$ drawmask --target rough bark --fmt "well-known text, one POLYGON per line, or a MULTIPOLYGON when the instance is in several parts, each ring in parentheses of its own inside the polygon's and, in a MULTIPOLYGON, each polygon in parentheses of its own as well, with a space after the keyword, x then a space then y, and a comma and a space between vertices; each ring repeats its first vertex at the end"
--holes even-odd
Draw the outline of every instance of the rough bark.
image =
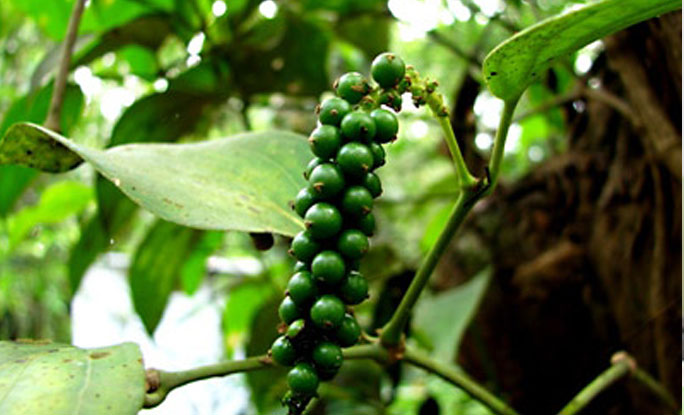
MULTIPOLYGON (((477 207, 466 232, 477 236, 490 250, 495 269, 492 286, 462 345, 459 361, 469 371, 510 399, 511 404, 525 414, 548 414, 557 412, 570 398, 608 365, 611 354, 623 348, 635 356, 640 366, 664 383, 675 397, 681 396, 679 377, 682 267, 681 260, 681 13, 673 13, 639 25, 605 40, 606 53, 596 62, 593 75, 617 102, 588 96, 586 110, 580 114, 567 111, 569 131, 567 152, 549 160, 519 182, 500 188, 493 198, 477 207)), ((664 408, 643 389, 631 382, 621 382, 596 400, 584 413, 631 414, 661 414, 664 408)), ((445 267, 460 263, 458 250, 445 267)))

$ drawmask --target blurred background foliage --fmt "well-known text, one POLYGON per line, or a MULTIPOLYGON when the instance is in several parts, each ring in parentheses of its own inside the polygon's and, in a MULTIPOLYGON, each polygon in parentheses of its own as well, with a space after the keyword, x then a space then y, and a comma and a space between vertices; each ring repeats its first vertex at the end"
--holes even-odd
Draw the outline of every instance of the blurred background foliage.
MULTIPOLYGON (((341 73, 357 70, 366 73, 373 56, 391 49, 423 73, 438 79, 454 116, 452 120, 472 166, 487 158, 502 105, 483 86, 479 66, 488 51, 518 30, 583 2, 555 0, 344 0, 326 1, 304 0, 89 0, 80 28, 62 118, 62 133, 78 142, 100 148, 132 142, 184 142, 215 139, 247 130, 285 129, 307 134, 315 124, 314 107, 341 73)), ((292 262, 285 252, 289 241, 276 235, 274 249, 260 253, 247 234, 203 232, 160 221, 140 209, 88 166, 52 177, 24 167, 0 166, 0 335, 1 339, 28 337, 70 342, 69 304, 88 268, 106 251, 124 253, 130 258, 129 276, 132 300, 149 333, 153 333, 172 290, 193 294, 204 284, 226 300, 222 328, 226 356, 263 353, 275 335, 277 299, 281 296, 292 262), (251 258, 263 265, 257 275, 229 275, 206 266, 208 258, 251 258)), ((369 331, 382 325, 396 305, 400 292, 441 229, 456 191, 453 171, 436 122, 405 99, 399 140, 389 147, 389 163, 381 172, 385 193, 378 203, 379 231, 362 271, 372 280, 372 300, 359 307, 358 316, 369 331)), ((59 55, 73 1, 7 0, 0 3, 0 136, 15 121, 44 122, 59 55)), ((324 385, 319 413, 486 414, 487 410, 442 382, 410 370, 390 369, 386 373, 373 365, 350 363, 334 383, 324 385)), ((506 147, 502 180, 514 181, 551 156, 564 150, 566 129, 563 113, 548 102, 571 93, 573 79, 587 72, 602 46, 595 44, 556 64, 523 98, 506 147)), ((472 250, 471 281, 454 288, 460 281, 434 285, 432 294, 419 307, 414 341, 454 360, 461 333, 487 284, 486 253, 468 239, 457 242, 472 250)), ((253 404, 262 415, 275 409, 285 383, 270 372, 249 375, 253 404)))

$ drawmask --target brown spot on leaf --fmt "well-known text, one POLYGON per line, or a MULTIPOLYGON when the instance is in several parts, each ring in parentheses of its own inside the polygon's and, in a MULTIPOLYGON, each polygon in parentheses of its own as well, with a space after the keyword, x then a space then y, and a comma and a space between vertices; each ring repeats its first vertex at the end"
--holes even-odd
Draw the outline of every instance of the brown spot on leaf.
POLYGON ((110 352, 95 352, 93 353, 92 353, 88 356, 92 359, 100 359, 106 357, 110 355, 110 352))

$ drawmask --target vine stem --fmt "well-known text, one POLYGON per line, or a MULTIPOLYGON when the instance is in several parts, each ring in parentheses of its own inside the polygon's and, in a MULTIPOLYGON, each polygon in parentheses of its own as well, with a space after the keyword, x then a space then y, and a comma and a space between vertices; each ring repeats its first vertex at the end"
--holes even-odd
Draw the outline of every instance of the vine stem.
POLYGON ((446 249, 455 233, 474 204, 486 194, 490 194, 496 182, 500 169, 507 134, 518 99, 506 101, 497 134, 487 176, 484 180, 479 181, 470 174, 458 146, 448 117, 440 95, 434 94, 429 94, 427 102, 443 129, 446 141, 455 163, 462 190, 457 200, 446 225, 435 244, 430 250, 420 266, 402 300, 389 321, 381 330, 380 339, 383 345, 392 348, 400 345, 402 333, 407 322, 412 309, 426 285, 440 258, 446 249))
POLYGON ((449 382, 455 385, 486 406, 495 413, 501 415, 520 415, 516 411, 475 381, 466 374, 455 367, 432 359, 429 355, 417 349, 407 348, 404 355, 403 360, 436 375, 449 382))
POLYGON ((634 358, 625 352, 619 352, 614 354, 611 360, 611 366, 597 377, 588 385, 584 388, 557 414, 560 415, 574 415, 578 413, 583 409, 597 396, 616 382, 624 377, 629 375, 647 388, 655 395, 659 398, 676 414, 678 410, 678 406, 675 400, 664 387, 647 373, 638 367, 634 358))
POLYGON ((490 194, 497 182, 500 172, 501 162, 503 158, 505 143, 507 135, 519 97, 513 99, 504 101, 504 107, 499 126, 497 130, 492 153, 489 165, 489 170, 491 185, 489 189, 490 194))
MULTIPOLYGON (((143 408, 151 408, 160 405, 171 391, 189 383, 214 377, 259 370, 276 367, 270 357, 263 355, 240 360, 223 362, 178 372, 167 372, 154 369, 148 370, 146 374, 146 384, 148 392, 145 396, 143 408)), ((408 363, 438 376, 469 394, 489 408, 497 415, 520 415, 505 403, 458 369, 451 365, 436 361, 422 351, 412 348, 406 348, 405 353, 397 357, 408 363)), ((373 360, 381 365, 385 365, 395 361, 389 351, 377 343, 372 343, 351 347, 343 351, 345 360, 366 359, 373 360)))
POLYGON ((381 329, 380 338, 382 344, 388 347, 396 347, 400 342, 403 331, 412 309, 429 279, 441 256, 446 249, 455 233, 476 200, 474 197, 476 193, 472 190, 467 190, 460 193, 452 210, 445 227, 442 231, 437 241, 430 250, 417 271, 410 285, 388 323, 381 329))
POLYGON ((437 120, 443 132, 445 141, 449 150, 455 166, 460 186, 463 189, 472 187, 477 183, 477 179, 470 173, 464 159, 454 133, 442 95, 434 92, 427 94, 426 101, 434 116, 437 120))
POLYGON ((44 126, 47 128, 57 132, 61 132, 60 124, 61 116, 70 64, 79 24, 85 7, 86 0, 77 0, 74 4, 69 21, 66 35, 63 44, 63 48, 57 75, 56 76, 47 117, 44 126))

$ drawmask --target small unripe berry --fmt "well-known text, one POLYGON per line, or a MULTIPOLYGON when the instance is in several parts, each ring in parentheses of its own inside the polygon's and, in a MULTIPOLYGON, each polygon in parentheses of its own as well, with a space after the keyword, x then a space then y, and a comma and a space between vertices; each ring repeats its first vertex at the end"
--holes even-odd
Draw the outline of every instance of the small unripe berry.
POLYGON ((309 178, 310 185, 313 189, 318 198, 330 198, 335 196, 344 188, 345 184, 344 176, 338 167, 330 163, 326 163, 319 165, 313 169, 309 178))
POLYGON ((289 366, 293 364, 296 359, 296 351, 294 347, 288 338, 283 335, 275 340, 271 347, 270 352, 271 356, 275 362, 281 365, 285 366, 289 366))
POLYGON ((334 329, 340 326, 344 318, 345 311, 345 307, 342 301, 337 297, 333 295, 327 294, 318 299, 310 309, 310 316, 313 323, 318 327, 324 329, 334 329))
POLYGON ((335 82, 334 87, 338 96, 342 98, 351 104, 356 104, 366 95, 370 92, 371 88, 368 82, 363 75, 357 72, 351 72, 343 75, 335 82))
POLYGON ((334 285, 341 281, 344 277, 346 271, 344 259, 342 257, 338 252, 329 250, 318 253, 314 258, 311 266, 313 277, 317 280, 330 285, 334 285))
POLYGON ((347 347, 352 346, 357 343, 359 338, 361 334, 361 329, 358 323, 354 317, 347 313, 344 317, 342 322, 335 332, 335 336, 337 340, 339 345, 343 347, 347 347))
POLYGON ((319 119, 322 124, 328 125, 339 126, 344 116, 352 110, 351 104, 343 99, 338 97, 334 97, 324 101, 320 106, 319 119))
POLYGON ((313 131, 308 140, 312 153, 318 157, 326 160, 335 156, 341 145, 341 138, 337 127, 329 125, 321 125, 313 131))
POLYGON ((324 202, 320 202, 315 204, 310 208, 307 211, 304 218, 306 226, 313 238, 318 239, 323 239, 331 237, 337 234, 340 230, 342 226, 342 216, 335 206, 324 202))
POLYGON ((288 385, 293 392, 305 395, 313 395, 317 390, 319 382, 318 376, 312 365, 308 363, 303 362, 298 364, 292 369, 291 369, 287 376, 288 385))
POLYGON ((364 144, 356 142, 351 142, 342 146, 336 158, 339 167, 343 172, 345 176, 352 178, 361 178, 374 167, 374 160, 373 155, 369 147, 364 144))
POLYGON ((339 252, 347 258, 352 259, 359 259, 368 251, 369 247, 368 238, 360 230, 354 229, 347 229, 342 232, 339 237, 337 243, 337 248, 339 252))
POLYGON ((395 139, 398 131, 398 121, 395 114, 385 109, 376 109, 371 112, 370 116, 374 122, 376 127, 375 141, 379 143, 386 143, 395 139))
POLYGON ((372 209, 373 202, 373 198, 369 190, 362 186, 349 186, 344 192, 341 203, 341 207, 343 212, 348 215, 361 217, 370 213, 372 209))
POLYGON ((398 84, 399 82, 404 76, 406 69, 404 62, 400 57, 390 53, 382 53, 374 59, 371 65, 371 74, 374 80, 383 88, 391 88, 398 84))

